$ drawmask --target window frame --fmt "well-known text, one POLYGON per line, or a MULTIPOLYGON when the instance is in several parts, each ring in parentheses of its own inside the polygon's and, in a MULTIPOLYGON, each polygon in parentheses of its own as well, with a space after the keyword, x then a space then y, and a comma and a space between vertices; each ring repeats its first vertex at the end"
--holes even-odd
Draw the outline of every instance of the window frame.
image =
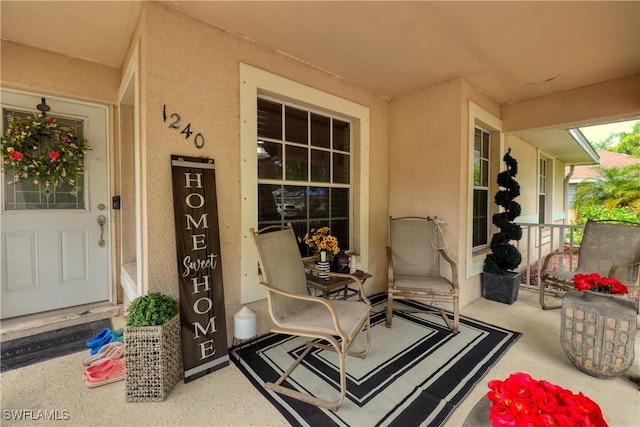
POLYGON ((469 100, 468 109, 468 164, 467 168, 468 174, 467 189, 467 214, 466 277, 470 278, 479 275, 483 270, 484 261, 490 250, 489 246, 477 249, 473 249, 473 223, 474 155, 475 128, 480 127, 491 134, 491 145, 489 155, 490 162, 489 171, 489 231, 489 242, 491 237, 491 216, 499 210, 493 201, 493 195, 497 189, 494 178, 504 166, 500 160, 504 151, 504 135, 502 131, 502 121, 498 118, 473 102, 469 100))
MULTIPOLYGON (((481 126, 476 124, 474 125, 473 156, 473 170, 472 187, 473 194, 471 211, 473 216, 475 213, 475 194, 477 190, 486 191, 486 230, 485 243, 474 246, 475 236, 472 219, 472 250, 475 251, 481 250, 489 246, 491 234, 490 232, 491 218, 491 183, 490 174, 492 169, 491 152, 491 132, 481 126), (487 147, 486 148, 487 157, 482 157, 482 152, 479 157, 475 155, 475 134, 478 129, 481 133, 481 140, 484 145, 484 134, 488 135, 487 147), (480 159, 481 165, 485 165, 487 176, 486 185, 476 184, 475 179, 475 163, 476 159, 480 159)), ((479 174, 482 178, 482 173, 479 174)))
POLYGON ((548 206, 548 193, 549 173, 548 175, 549 167, 549 160, 543 157, 538 157, 538 220, 540 224, 546 223, 548 206))
MULTIPOLYGON (((260 166, 258 172, 257 185, 276 186, 286 189, 288 187, 302 187, 319 189, 323 188, 328 190, 327 197, 327 213, 321 217, 312 217, 309 212, 309 206, 310 190, 306 194, 304 216, 289 217, 280 211, 280 218, 261 219, 258 214, 258 227, 263 227, 271 225, 284 225, 291 222, 297 231, 297 235, 301 236, 308 232, 311 228, 328 225, 332 230, 332 234, 338 236, 341 250, 351 250, 352 241, 353 183, 353 136, 351 119, 314 108, 305 107, 294 103, 269 96, 259 95, 256 100, 262 100, 275 105, 279 105, 281 112, 280 118, 282 123, 279 137, 263 135, 258 135, 258 146, 262 144, 279 145, 279 150, 282 167, 280 175, 272 177, 260 177, 260 166), (306 156, 307 160, 306 179, 297 179, 287 176, 287 155, 289 146, 293 148, 299 147, 307 150, 306 156), (346 237, 340 233, 336 234, 333 225, 333 221, 344 222, 345 215, 336 215, 331 207, 333 199, 328 192, 341 189, 347 190, 349 195, 346 206, 348 228, 346 226, 346 237), (287 125, 286 112, 292 109, 303 112, 306 117, 306 142, 293 140, 287 137, 287 125), (314 151, 328 153, 329 170, 327 180, 313 180, 313 161, 314 151), (325 118, 329 128, 327 146, 313 144, 313 122, 319 118, 325 118), (335 122, 348 124, 348 148, 335 145, 333 130, 335 122), (347 156, 348 162, 348 173, 347 182, 343 182, 335 177, 334 169, 335 155, 347 156), (301 226, 305 231, 299 230, 301 226)), ((281 206, 285 206, 285 200, 280 200, 281 206)), ((306 252, 302 256, 310 256, 306 252)), ((279 207, 278 202, 274 204, 279 207)))
POLYGON ((257 111, 256 104, 258 96, 265 96, 299 105, 314 110, 325 111, 348 120, 352 123, 352 184, 351 236, 352 250, 357 256, 359 269, 368 270, 369 238, 369 149, 370 132, 369 108, 345 99, 240 62, 240 100, 241 208, 241 303, 244 304, 266 298, 266 293, 258 284, 257 258, 249 234, 250 228, 257 228, 258 219, 257 208, 258 193, 257 158, 256 143, 257 139, 257 111))

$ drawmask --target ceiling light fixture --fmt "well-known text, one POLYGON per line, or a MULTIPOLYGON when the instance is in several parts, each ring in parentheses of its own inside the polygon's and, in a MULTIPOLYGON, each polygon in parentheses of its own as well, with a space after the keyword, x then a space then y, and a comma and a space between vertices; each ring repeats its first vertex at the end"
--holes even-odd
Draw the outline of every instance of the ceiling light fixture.
POLYGON ((265 149, 263 145, 265 143, 262 141, 258 140, 257 149, 257 156, 259 160, 267 159, 271 157, 267 151, 265 149))

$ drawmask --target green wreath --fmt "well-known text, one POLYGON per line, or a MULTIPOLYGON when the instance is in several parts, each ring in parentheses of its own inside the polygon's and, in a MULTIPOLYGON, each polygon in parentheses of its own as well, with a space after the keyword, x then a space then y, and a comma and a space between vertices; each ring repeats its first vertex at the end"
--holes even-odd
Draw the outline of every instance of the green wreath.
MULTIPOLYGON (((54 118, 36 114, 32 116, 23 117, 13 116, 9 117, 7 127, 1 138, 1 148, 0 152, 3 158, 3 165, 5 170, 13 170, 15 180, 30 179, 37 185, 42 182, 47 185, 62 183, 68 183, 73 186, 78 177, 84 173, 84 161, 85 153, 90 150, 90 143, 85 139, 77 138, 68 127, 58 124, 54 118)), ((12 184, 13 180, 6 183, 12 184)))

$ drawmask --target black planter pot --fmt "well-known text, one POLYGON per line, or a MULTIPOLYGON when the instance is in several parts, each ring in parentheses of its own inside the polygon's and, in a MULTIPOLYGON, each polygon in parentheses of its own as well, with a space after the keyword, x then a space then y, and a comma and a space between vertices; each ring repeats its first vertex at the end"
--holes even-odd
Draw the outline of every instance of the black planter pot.
POLYGON ((511 305, 517 300, 518 292, 522 275, 522 272, 514 275, 501 275, 492 273, 482 272, 482 280, 483 296, 487 299, 511 305))

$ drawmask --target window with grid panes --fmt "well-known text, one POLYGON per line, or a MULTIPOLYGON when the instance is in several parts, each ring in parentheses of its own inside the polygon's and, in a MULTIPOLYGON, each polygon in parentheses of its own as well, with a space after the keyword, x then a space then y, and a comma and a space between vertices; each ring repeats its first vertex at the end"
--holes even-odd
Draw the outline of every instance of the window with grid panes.
POLYGON ((539 224, 545 224, 546 202, 546 197, 547 175, 547 163, 546 159, 540 158, 539 161, 539 207, 538 205, 539 213, 539 224))
MULTIPOLYGON (((348 250, 350 245, 351 197, 351 122, 330 115, 271 99, 257 98, 258 138, 257 144, 258 170, 258 228, 270 225, 291 223, 297 236, 302 238, 309 230, 327 226, 337 239, 342 250, 348 250)), ((300 244, 303 256, 311 255, 305 245, 300 244)))
POLYGON ((489 241, 489 219, 490 211, 489 200, 490 142, 490 133, 478 127, 475 128, 474 143, 473 182, 473 229, 472 234, 473 244, 473 248, 480 248, 487 245, 489 241))

